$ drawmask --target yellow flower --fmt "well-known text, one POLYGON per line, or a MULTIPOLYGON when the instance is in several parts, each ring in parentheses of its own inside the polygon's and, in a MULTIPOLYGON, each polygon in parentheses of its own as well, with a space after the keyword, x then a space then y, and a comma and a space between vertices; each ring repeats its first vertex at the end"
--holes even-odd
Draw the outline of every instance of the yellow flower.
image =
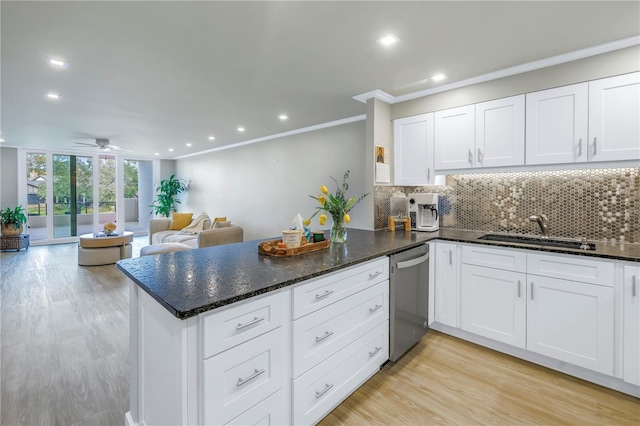
POLYGON ((349 214, 344 214, 344 220, 347 224, 348 223, 350 222, 350 218, 349 214))
POLYGON ((319 217, 319 224, 321 225, 325 225, 327 218, 328 217, 324 214, 321 214, 319 217))
POLYGON ((326 199, 325 197, 321 195, 321 196, 318 197, 318 202, 323 206, 325 205, 326 199))
POLYGON ((321 192, 324 194, 328 194, 328 188, 326 186, 322 185, 320 188, 321 192))
POLYGON ((310 219, 305 219, 303 223, 305 227, 308 227, 310 225, 311 221, 310 219))

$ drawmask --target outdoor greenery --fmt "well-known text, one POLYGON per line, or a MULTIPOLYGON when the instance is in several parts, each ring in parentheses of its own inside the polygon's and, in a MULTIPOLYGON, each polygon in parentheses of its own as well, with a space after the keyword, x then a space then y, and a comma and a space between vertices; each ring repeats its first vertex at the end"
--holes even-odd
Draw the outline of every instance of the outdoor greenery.
POLYGON ((177 205, 181 203, 179 199, 177 198, 179 194, 186 190, 186 183, 184 180, 175 178, 175 175, 172 174, 168 179, 164 179, 157 183, 155 188, 157 193, 156 199, 151 206, 155 214, 165 217, 169 217, 171 213, 177 210, 177 205))

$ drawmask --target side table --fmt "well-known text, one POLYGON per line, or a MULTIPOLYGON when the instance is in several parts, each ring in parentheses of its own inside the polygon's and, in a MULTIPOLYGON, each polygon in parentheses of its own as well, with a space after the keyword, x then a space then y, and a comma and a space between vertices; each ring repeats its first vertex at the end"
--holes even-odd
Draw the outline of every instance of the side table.
POLYGON ((23 249, 28 249, 30 242, 30 234, 21 234, 16 236, 10 236, 0 235, 0 250, 3 251, 14 250, 19 251, 23 249))

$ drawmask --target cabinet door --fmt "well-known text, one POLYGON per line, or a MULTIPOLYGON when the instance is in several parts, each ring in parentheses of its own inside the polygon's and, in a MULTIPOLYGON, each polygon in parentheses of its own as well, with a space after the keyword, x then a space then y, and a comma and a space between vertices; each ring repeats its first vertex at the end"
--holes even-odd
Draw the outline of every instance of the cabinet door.
POLYGON ((435 247, 435 302, 434 306, 435 316, 435 321, 453 327, 459 327, 458 322, 458 288, 456 244, 436 242, 435 247))
POLYGON ((613 375, 614 329, 614 290, 610 287, 529 275, 527 317, 527 349, 553 358, 609 375, 613 375))
POLYGON ((476 167, 492 167, 524 165, 525 137, 525 95, 520 95, 477 104, 476 105, 476 136, 475 140, 476 146, 476 167))
POLYGON ((588 83, 583 83, 526 94, 526 165, 543 164, 587 162, 588 83))
POLYGON ((466 106, 435 112, 435 169, 439 170, 472 168, 475 164, 474 160, 475 156, 474 152, 475 146, 475 105, 466 106))
POLYGON ((526 297, 525 293, 526 281, 526 275, 521 273, 494 269, 464 264, 462 268, 461 287, 461 329, 524 349, 526 341, 526 297))
POLYGON ((394 185, 417 185, 432 184, 434 180, 433 164, 434 160, 434 135, 433 112, 416 116, 394 120, 394 185))
POLYGON ((589 144, 588 155, 589 161, 608 161, 640 159, 640 72, 633 73, 589 82, 589 144))
POLYGON ((623 330, 623 355, 624 359, 623 366, 623 378, 627 382, 640 386, 640 266, 624 266, 624 273, 623 298, 624 311, 623 330))

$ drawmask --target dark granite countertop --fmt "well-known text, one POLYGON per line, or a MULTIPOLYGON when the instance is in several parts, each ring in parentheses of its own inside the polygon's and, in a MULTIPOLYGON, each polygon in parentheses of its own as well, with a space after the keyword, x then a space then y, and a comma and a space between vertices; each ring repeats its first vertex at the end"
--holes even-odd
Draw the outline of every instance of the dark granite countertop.
POLYGON ((333 245, 328 249, 292 257, 282 258, 259 254, 257 248, 258 240, 186 251, 122 260, 117 262, 117 267, 177 318, 185 319, 216 308, 370 260, 414 247, 434 239, 536 250, 549 252, 564 253, 640 262, 640 244, 616 244, 596 243, 596 250, 588 251, 543 247, 533 245, 476 240, 486 232, 445 229, 433 233, 396 231, 370 231, 349 229, 347 243, 333 245))

